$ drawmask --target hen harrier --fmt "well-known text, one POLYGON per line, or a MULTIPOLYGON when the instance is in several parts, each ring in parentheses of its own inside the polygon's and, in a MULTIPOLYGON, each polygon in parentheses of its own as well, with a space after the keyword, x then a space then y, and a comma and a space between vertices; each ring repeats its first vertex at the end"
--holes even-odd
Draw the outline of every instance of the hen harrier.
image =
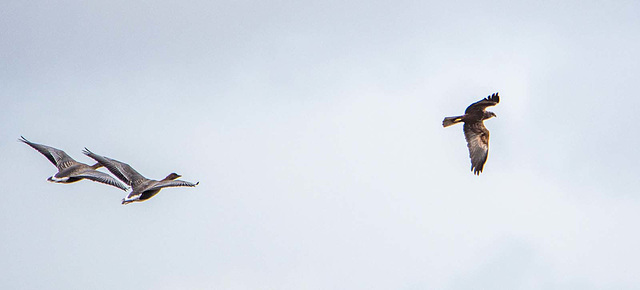
POLYGON ((485 111, 486 107, 494 106, 499 103, 499 97, 498 93, 494 93, 486 98, 474 103, 467 107, 464 115, 453 117, 445 117, 443 121, 443 127, 447 127, 460 122, 464 122, 463 129, 468 148, 471 161, 471 169, 475 175, 479 175, 482 171, 488 155, 489 139, 489 130, 484 126, 483 121, 497 116, 494 112, 485 111))

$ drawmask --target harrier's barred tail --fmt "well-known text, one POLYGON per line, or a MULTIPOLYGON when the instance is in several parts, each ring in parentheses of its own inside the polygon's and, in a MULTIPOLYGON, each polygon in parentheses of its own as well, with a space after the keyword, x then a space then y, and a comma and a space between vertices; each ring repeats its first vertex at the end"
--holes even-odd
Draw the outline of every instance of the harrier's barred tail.
POLYGON ((445 117, 443 121, 443 127, 447 127, 455 124, 458 123, 462 122, 462 116, 457 116, 455 117, 445 117))

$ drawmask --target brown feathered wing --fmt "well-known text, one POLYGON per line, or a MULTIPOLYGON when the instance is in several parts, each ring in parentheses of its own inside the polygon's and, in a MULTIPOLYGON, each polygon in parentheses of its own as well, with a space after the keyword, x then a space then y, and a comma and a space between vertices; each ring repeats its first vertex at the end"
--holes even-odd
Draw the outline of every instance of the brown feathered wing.
POLYGON ((482 171, 488 155, 489 139, 489 132, 481 121, 473 123, 464 123, 463 129, 468 148, 472 166, 471 165, 471 170, 478 176, 482 171))
POLYGON ((465 111, 465 114, 474 113, 477 111, 483 111, 488 107, 497 105, 499 102, 499 93, 495 93, 487 97, 468 106, 465 111))

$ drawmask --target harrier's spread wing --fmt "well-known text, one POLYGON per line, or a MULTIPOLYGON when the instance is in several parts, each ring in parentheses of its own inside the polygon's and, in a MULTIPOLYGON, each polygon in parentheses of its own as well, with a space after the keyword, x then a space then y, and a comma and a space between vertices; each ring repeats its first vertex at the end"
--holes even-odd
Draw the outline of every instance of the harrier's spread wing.
POLYGON ((489 139, 489 132, 484 125, 483 122, 476 122, 474 123, 464 123, 463 129, 467 143, 472 166, 471 169, 474 173, 474 174, 479 175, 482 171, 488 155, 489 139))
POLYGON ((474 103, 467 107, 466 111, 465 109, 465 114, 472 113, 470 112, 477 111, 484 111, 487 107, 494 106, 499 103, 499 97, 498 93, 495 93, 479 101, 474 103))

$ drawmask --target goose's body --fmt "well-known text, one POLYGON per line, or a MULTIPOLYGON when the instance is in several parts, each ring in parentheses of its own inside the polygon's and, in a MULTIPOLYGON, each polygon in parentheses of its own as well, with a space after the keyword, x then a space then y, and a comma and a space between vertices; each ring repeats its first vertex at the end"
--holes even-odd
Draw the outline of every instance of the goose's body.
POLYGON ((123 199, 122 204, 126 204, 134 202, 141 202, 149 199, 156 195, 162 188, 169 187, 194 187, 199 184, 199 182, 193 183, 180 180, 174 180, 182 176, 175 173, 170 174, 162 180, 154 180, 144 177, 129 165, 125 163, 104 156, 98 155, 85 148, 84 154, 90 157, 109 170, 113 174, 132 188, 132 192, 128 195, 126 199, 123 199))
POLYGON ((87 179, 116 187, 126 191, 129 188, 106 173, 101 172, 95 169, 103 166, 99 163, 97 163, 91 166, 78 162, 61 150, 48 146, 31 142, 22 136, 19 140, 33 148, 45 156, 49 161, 55 165, 58 170, 56 174, 48 178, 47 181, 58 183, 73 183, 83 179, 87 179))

